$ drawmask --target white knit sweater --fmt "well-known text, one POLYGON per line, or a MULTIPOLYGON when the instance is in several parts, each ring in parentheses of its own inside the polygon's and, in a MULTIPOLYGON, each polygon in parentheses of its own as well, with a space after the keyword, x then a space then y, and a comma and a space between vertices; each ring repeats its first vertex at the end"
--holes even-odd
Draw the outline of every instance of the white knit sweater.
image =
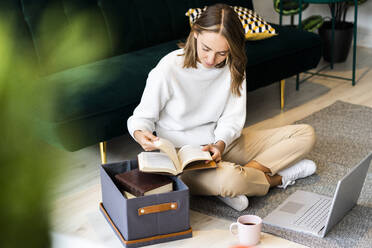
POLYGON ((220 140, 224 141, 227 147, 234 140, 239 137, 245 122, 246 110, 246 81, 244 80, 241 91, 241 98, 232 94, 230 89, 231 75, 228 66, 221 68, 205 68, 202 64, 198 63, 197 68, 183 68, 184 56, 177 56, 183 53, 183 49, 178 49, 163 57, 158 64, 149 74, 140 104, 136 108, 133 114, 128 120, 127 124, 129 132, 132 136, 135 130, 147 130, 151 132, 156 131, 158 137, 166 138, 172 142, 177 148, 187 144, 194 145, 200 145, 214 143, 220 140))

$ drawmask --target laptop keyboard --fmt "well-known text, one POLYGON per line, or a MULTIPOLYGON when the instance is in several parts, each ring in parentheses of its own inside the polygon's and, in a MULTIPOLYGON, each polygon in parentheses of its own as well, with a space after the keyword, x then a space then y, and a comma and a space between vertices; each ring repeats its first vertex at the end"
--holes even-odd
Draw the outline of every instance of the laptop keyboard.
POLYGON ((324 223, 328 215, 331 203, 331 199, 327 199, 321 198, 313 205, 301 216, 296 220, 293 224, 301 226, 305 226, 310 228, 314 230, 318 229, 320 226, 326 224, 324 223))

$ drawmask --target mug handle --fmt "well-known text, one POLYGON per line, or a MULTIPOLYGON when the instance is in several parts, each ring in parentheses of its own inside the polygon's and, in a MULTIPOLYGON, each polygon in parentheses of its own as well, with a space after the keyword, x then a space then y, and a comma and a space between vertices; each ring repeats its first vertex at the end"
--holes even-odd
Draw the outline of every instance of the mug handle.
POLYGON ((237 230, 238 226, 238 223, 234 222, 236 223, 232 223, 230 226, 230 231, 233 235, 237 235, 238 234, 237 230), (237 228, 234 228, 235 227, 237 228))

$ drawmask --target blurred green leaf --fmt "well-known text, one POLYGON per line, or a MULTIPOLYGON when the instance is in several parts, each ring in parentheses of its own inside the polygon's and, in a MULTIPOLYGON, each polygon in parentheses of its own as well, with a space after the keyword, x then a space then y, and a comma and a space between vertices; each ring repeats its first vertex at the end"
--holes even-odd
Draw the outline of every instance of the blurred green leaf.
POLYGON ((323 25, 324 21, 322 16, 318 15, 315 15, 311 16, 302 21, 302 25, 303 29, 310 32, 314 32, 315 31, 323 25))
MULTIPOLYGON (((1 208, 0 215, 0 248, 19 248, 23 247, 40 248, 50 247, 50 222, 49 218, 52 189, 58 182, 59 175, 62 170, 63 159, 59 151, 39 139, 29 118, 32 112, 35 101, 42 99, 47 107, 53 96, 47 92, 36 94, 40 87, 34 79, 38 70, 38 65, 27 58, 24 55, 16 45, 18 41, 15 34, 17 30, 13 25, 12 18, 0 16, 0 122, 1 132, 0 153, 0 204, 1 208)), ((43 111, 48 115, 52 108, 46 107, 43 111)))
MULTIPOLYGON (((282 9, 283 7, 282 15, 286 15, 284 16, 290 15, 294 15, 299 13, 299 8, 300 6, 297 0, 277 0, 273 0, 274 6, 274 10, 278 13, 280 13, 280 2, 282 1, 282 9)), ((304 10, 310 5, 307 3, 303 3, 302 6, 302 10, 304 10)))

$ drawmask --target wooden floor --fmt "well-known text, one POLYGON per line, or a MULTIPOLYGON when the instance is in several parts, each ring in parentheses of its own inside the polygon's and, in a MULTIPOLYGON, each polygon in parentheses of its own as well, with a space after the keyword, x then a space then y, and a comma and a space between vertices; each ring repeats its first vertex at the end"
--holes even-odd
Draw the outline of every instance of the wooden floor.
MULTIPOLYGON (((66 164, 60 183, 54 190, 54 197, 52 209, 52 226, 53 232, 84 238, 97 244, 102 244, 108 247, 122 247, 120 243, 98 210, 98 205, 101 199, 98 168, 100 161, 97 145, 72 153, 65 152, 66 164)), ((281 113, 271 118, 248 127, 245 129, 260 129, 276 127, 292 123, 305 117, 339 100, 351 103, 372 107, 372 49, 358 47, 357 58, 357 84, 353 87, 349 81, 316 76, 309 81, 321 84, 331 88, 329 92, 298 107, 281 113)), ((210 217, 191 210, 190 214, 193 231, 193 238, 148 247, 229 247, 237 243, 237 239, 228 230, 231 221, 210 217)), ((118 161, 135 157, 140 150, 139 146, 133 142, 129 136, 125 136, 110 142, 108 146, 108 162, 118 161)), ((299 245, 271 235, 263 233, 261 242, 257 247, 304 247, 299 245)), ((351 77, 351 60, 341 64, 337 64, 333 71, 326 72, 336 76, 351 77)), ((64 247, 58 244, 54 247, 64 247)))

